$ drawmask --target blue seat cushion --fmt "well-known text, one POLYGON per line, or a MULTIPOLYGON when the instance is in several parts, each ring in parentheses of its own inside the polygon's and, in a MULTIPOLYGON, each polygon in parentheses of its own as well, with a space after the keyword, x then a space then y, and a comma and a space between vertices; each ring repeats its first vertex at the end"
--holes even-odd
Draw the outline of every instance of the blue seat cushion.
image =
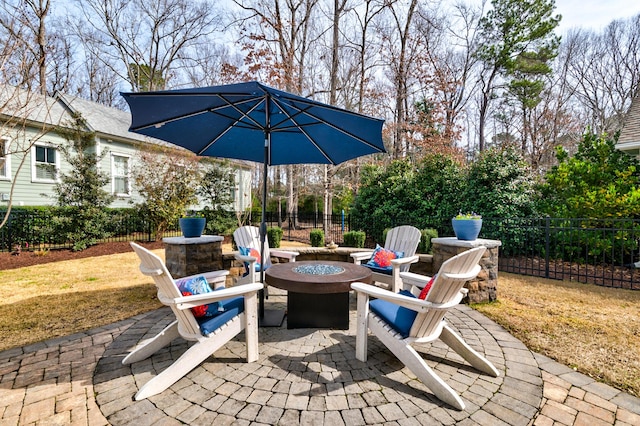
MULTIPOLYGON (((388 301, 380 299, 376 299, 371 301, 369 305, 371 310, 395 330, 404 338, 408 337, 412 325, 417 315, 417 312, 407 308, 400 306, 388 301)), ((398 294, 414 298, 416 297, 408 290, 401 290, 398 294)))
POLYGON ((244 297, 241 296, 219 302, 221 310, 217 316, 210 317, 197 318, 201 331, 204 335, 208 335, 216 330, 230 320, 244 311, 244 297))
POLYGON ((374 266, 369 264, 365 264, 361 266, 364 266, 368 268, 373 272, 379 273, 391 276, 393 271, 391 267, 383 267, 385 268, 374 266))
MULTIPOLYGON (((249 275, 249 268, 247 263, 245 263, 244 266, 244 270, 243 277, 249 275)), ((255 270, 256 273, 259 273, 262 266, 263 265, 256 265, 255 270)), ((272 265, 265 265, 264 270, 265 271, 272 265)))

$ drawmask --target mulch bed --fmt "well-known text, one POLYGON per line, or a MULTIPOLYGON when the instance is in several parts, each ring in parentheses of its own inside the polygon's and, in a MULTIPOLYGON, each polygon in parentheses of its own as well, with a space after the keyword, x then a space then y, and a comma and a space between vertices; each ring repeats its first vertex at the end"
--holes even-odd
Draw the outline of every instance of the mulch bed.
POLYGON ((608 265, 591 265, 550 259, 547 272, 545 259, 538 257, 513 257, 509 258, 501 257, 499 261, 499 269, 503 271, 560 280, 567 280, 598 285, 607 287, 640 290, 640 269, 628 267, 608 265))
MULTIPOLYGON (((108 242, 95 245, 81 251, 74 251, 66 249, 56 250, 51 250, 43 255, 38 255, 32 252, 24 251, 17 255, 7 252, 0 252, 0 270, 14 269, 53 262, 99 256, 132 251, 131 247, 128 242, 108 242)), ((163 244, 160 240, 159 242, 143 243, 138 243, 143 246, 153 250, 163 248, 163 244)))

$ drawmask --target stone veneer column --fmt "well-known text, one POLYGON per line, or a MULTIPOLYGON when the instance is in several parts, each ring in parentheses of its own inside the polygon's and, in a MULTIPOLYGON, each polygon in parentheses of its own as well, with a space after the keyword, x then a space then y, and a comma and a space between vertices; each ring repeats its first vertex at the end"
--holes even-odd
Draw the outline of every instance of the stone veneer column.
POLYGON ((179 237, 174 237, 162 238, 165 245, 165 262, 168 269, 174 278, 178 278, 201 273, 223 269, 222 245, 223 237, 203 235, 204 236, 191 238, 179 237))
POLYGON ((431 240, 433 249, 433 269, 434 273, 438 271, 443 262, 456 255, 472 248, 483 246, 487 249, 480 261, 481 270, 476 279, 466 282, 465 287, 470 291, 463 301, 465 303, 473 303, 493 301, 497 300, 499 247, 501 246, 501 241, 497 240, 479 239, 468 241, 459 240, 454 237, 446 237, 444 238, 435 238, 431 240))

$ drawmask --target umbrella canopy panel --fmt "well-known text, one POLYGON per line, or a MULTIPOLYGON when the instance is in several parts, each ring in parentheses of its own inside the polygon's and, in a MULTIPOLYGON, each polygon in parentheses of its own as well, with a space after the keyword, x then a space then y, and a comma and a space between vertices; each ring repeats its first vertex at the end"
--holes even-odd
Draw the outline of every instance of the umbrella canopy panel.
POLYGON ((267 165, 301 164, 337 164, 361 156, 374 153, 385 152, 381 136, 383 120, 376 119, 277 90, 256 82, 220 86, 167 91, 132 93, 123 94, 132 111, 131 131, 171 142, 203 156, 231 158, 265 163, 265 141, 269 135, 270 145, 268 153, 267 165))

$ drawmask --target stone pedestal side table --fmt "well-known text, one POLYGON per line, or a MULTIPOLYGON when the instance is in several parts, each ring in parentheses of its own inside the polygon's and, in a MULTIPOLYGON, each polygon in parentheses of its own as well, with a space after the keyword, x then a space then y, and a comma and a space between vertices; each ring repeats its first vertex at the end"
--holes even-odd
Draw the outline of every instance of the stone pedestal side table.
POLYGON ((168 269, 174 278, 180 278, 186 276, 223 269, 222 245, 223 237, 219 236, 202 235, 201 237, 188 238, 182 237, 173 237, 163 238, 163 242, 165 246, 165 262, 168 269))
POLYGON ((483 246, 488 248, 480 261, 481 271, 475 279, 467 282, 464 287, 470 291, 463 301, 465 303, 473 303, 494 301, 497 299, 498 273, 499 247, 502 245, 500 240, 479 239, 468 241, 459 240, 454 237, 445 237, 431 239, 433 250, 433 263, 432 270, 436 273, 444 261, 456 255, 472 248, 483 246))

